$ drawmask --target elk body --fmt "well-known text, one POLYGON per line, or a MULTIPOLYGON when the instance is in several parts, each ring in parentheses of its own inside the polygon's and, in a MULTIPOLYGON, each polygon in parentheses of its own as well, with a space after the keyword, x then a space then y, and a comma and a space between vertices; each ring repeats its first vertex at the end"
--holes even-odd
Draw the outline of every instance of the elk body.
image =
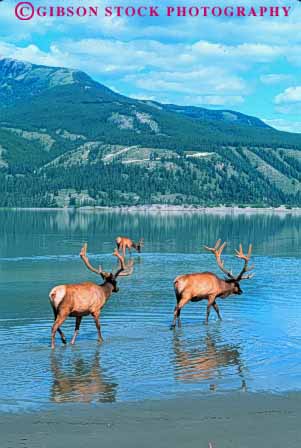
POLYGON ((223 280, 213 273, 209 272, 195 273, 178 276, 174 281, 174 286, 177 302, 174 312, 174 319, 171 328, 175 328, 177 320, 179 326, 181 325, 180 316, 181 310, 188 302, 197 302, 203 300, 207 300, 206 324, 208 323, 211 307, 213 307, 219 319, 221 319, 219 308, 216 302, 216 298, 225 298, 233 294, 239 295, 243 292, 240 287, 240 281, 253 277, 249 274, 243 275, 254 267, 247 267, 250 259, 253 245, 249 245, 248 255, 244 255, 241 243, 238 251, 236 251, 236 256, 244 261, 244 265, 240 273, 236 277, 229 271, 224 268, 224 263, 221 259, 221 255, 226 243, 221 244, 221 240, 218 240, 213 248, 205 246, 205 249, 211 252, 215 255, 218 266, 227 277, 223 280))
POLYGON ((123 237, 119 236, 115 239, 118 251, 122 251, 121 252, 124 258, 127 250, 131 253, 131 249, 135 249, 138 253, 140 253, 144 243, 143 242, 143 238, 142 238, 136 243, 132 240, 126 237, 123 237))
POLYGON ((66 338, 60 327, 69 316, 76 318, 75 331, 70 344, 74 345, 80 327, 81 321, 83 316, 91 315, 94 319, 98 334, 98 341, 102 342, 101 328, 99 320, 101 311, 107 301, 113 292, 118 292, 117 279, 118 275, 129 275, 133 270, 126 271, 123 258, 115 249, 114 254, 120 260, 120 267, 115 274, 102 271, 101 266, 97 269, 91 265, 87 256, 87 244, 85 244, 80 252, 80 256, 89 270, 101 276, 104 281, 101 285, 91 282, 87 282, 75 284, 65 284, 54 287, 50 292, 49 296, 51 305, 54 313, 55 321, 52 328, 51 337, 51 347, 55 348, 55 335, 58 330, 62 341, 66 345, 66 338))

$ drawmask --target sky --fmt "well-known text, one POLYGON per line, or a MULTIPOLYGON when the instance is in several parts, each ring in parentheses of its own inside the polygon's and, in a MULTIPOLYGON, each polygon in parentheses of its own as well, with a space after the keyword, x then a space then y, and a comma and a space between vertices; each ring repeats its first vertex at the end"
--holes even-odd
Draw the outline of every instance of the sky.
POLYGON ((297 0, 218 0, 197 1, 191 0, 77 0, 33 0, 34 5, 99 6, 100 17, 35 17, 31 20, 21 21, 15 17, 14 10, 17 1, 3 0, 0 4, 0 57, 8 57, 45 65, 69 67, 82 70, 101 83, 122 94, 141 99, 151 99, 166 103, 200 106, 215 109, 230 109, 258 117, 278 129, 293 132, 301 132, 301 2, 297 0), (288 17, 219 17, 166 17, 163 12, 167 5, 196 6, 255 6, 291 6, 288 17), (163 14, 159 17, 104 17, 103 10, 106 5, 114 6, 121 5, 158 5, 163 14))

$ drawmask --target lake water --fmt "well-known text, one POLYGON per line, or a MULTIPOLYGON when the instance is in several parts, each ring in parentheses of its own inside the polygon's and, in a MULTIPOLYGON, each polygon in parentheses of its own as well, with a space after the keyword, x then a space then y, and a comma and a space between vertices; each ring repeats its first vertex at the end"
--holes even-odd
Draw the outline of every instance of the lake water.
MULTIPOLYGON (((279 392, 301 389, 301 304, 300 291, 301 217, 292 215, 254 215, 248 216, 165 213, 160 214, 88 211, 2 211, 0 215, 0 342, 1 358, 0 385, 0 410, 30 410, 70 402, 105 402, 165 398, 193 391, 197 394, 224 392, 238 390, 279 392), (87 241, 91 260, 109 270, 117 264, 112 255, 116 235, 127 235, 137 239, 144 236, 145 248, 141 255, 134 254, 135 266, 133 275, 119 280, 120 291, 111 297, 102 314, 102 330, 105 341, 102 345, 97 345, 94 321, 89 317, 84 317, 75 347, 62 347, 58 336, 56 350, 50 350, 50 331, 53 319, 48 300, 49 290, 57 284, 99 279, 85 268, 78 255, 82 244, 87 241), (182 328, 174 331, 169 330, 175 301, 172 283, 178 274, 208 270, 219 272, 213 257, 202 249, 203 244, 211 245, 220 237, 229 242, 225 255, 225 263, 236 271, 241 264, 232 255, 239 242, 254 244, 255 277, 242 283, 243 295, 230 297, 219 301, 223 322, 216 321, 215 312, 211 313, 209 325, 204 325, 205 302, 187 304, 182 313, 182 328)), ((70 318, 63 324, 64 332, 70 341, 75 320, 70 318)))

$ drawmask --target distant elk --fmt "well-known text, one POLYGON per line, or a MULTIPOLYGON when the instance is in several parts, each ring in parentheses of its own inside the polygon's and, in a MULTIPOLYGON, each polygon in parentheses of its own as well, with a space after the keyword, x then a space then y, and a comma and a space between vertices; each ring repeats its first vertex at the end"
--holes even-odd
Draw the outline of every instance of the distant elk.
POLYGON ((126 254, 126 250, 127 250, 131 253, 131 249, 135 249, 139 254, 144 244, 144 239, 142 238, 136 243, 132 240, 130 238, 118 236, 115 241, 116 241, 117 248, 122 254, 124 258, 126 254))
POLYGON ((102 270, 101 266, 97 269, 90 264, 87 254, 87 244, 84 244, 80 252, 80 256, 87 268, 96 274, 101 276, 104 281, 100 286, 92 282, 87 282, 75 284, 65 284, 54 287, 50 292, 49 296, 55 319, 51 334, 51 348, 55 348, 55 335, 58 330, 63 344, 66 344, 66 339, 64 334, 60 328, 65 320, 70 316, 76 318, 75 331, 70 344, 74 345, 80 327, 81 321, 83 316, 92 315, 98 332, 98 341, 102 342, 101 328, 99 320, 101 311, 107 301, 113 292, 118 292, 117 281, 118 276, 130 275, 133 270, 133 263, 126 267, 123 258, 115 248, 113 255, 119 258, 120 266, 116 273, 109 273, 102 270))
POLYGON ((221 319, 219 308, 216 302, 216 298, 225 298, 233 294, 241 295, 243 292, 240 287, 240 281, 251 278, 252 274, 243 275, 248 271, 252 270, 254 266, 248 267, 252 251, 252 246, 250 243, 247 255, 243 253, 242 245, 239 246, 239 250, 236 250, 236 257, 244 260, 244 264, 240 273, 235 277, 232 272, 225 269, 224 263, 221 259, 221 255, 226 243, 221 244, 220 238, 213 248, 205 246, 205 249, 211 252, 215 255, 218 266, 227 277, 223 280, 213 273, 209 272, 195 273, 178 276, 174 281, 174 286, 177 303, 174 310, 174 319, 171 328, 175 328, 177 320, 179 326, 181 326, 180 315, 182 308, 189 302, 197 302, 203 300, 208 300, 206 318, 206 324, 208 321, 212 305, 219 319, 221 319))

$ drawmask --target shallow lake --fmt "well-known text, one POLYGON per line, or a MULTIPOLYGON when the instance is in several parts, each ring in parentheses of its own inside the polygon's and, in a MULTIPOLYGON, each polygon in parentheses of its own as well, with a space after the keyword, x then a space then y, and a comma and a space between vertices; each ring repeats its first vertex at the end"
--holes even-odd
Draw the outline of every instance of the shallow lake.
MULTIPOLYGON (((0 410, 29 410, 69 402, 106 402, 166 398, 194 390, 196 394, 226 392, 236 390, 281 392, 301 389, 301 302, 300 293, 301 217, 288 214, 212 215, 197 213, 165 213, 81 211, 12 211, 1 210, 0 215, 0 346, 1 353, 0 390, 0 410), (120 292, 112 296, 106 305, 101 319, 104 344, 97 345, 94 321, 89 316, 83 319, 76 346, 62 347, 58 335, 56 350, 50 350, 50 333, 53 317, 48 300, 49 289, 58 284, 99 279, 86 269, 78 255, 82 244, 87 241, 91 262, 103 265, 105 271, 117 266, 112 255, 115 237, 119 235, 127 235, 137 239, 144 236, 145 246, 142 255, 134 254, 134 275, 119 280, 120 292), (204 244, 212 245, 220 237, 229 242, 224 257, 226 266, 238 271, 241 264, 232 254, 241 241, 246 249, 249 242, 254 244, 255 277, 241 283, 244 294, 218 301, 223 319, 220 323, 212 310, 209 325, 204 325, 205 302, 187 304, 182 313, 182 329, 169 330, 175 302, 172 280, 179 274, 208 270, 219 273, 213 256, 202 249, 204 244)), ((73 332, 74 319, 70 318, 62 325, 69 341, 73 332)))

